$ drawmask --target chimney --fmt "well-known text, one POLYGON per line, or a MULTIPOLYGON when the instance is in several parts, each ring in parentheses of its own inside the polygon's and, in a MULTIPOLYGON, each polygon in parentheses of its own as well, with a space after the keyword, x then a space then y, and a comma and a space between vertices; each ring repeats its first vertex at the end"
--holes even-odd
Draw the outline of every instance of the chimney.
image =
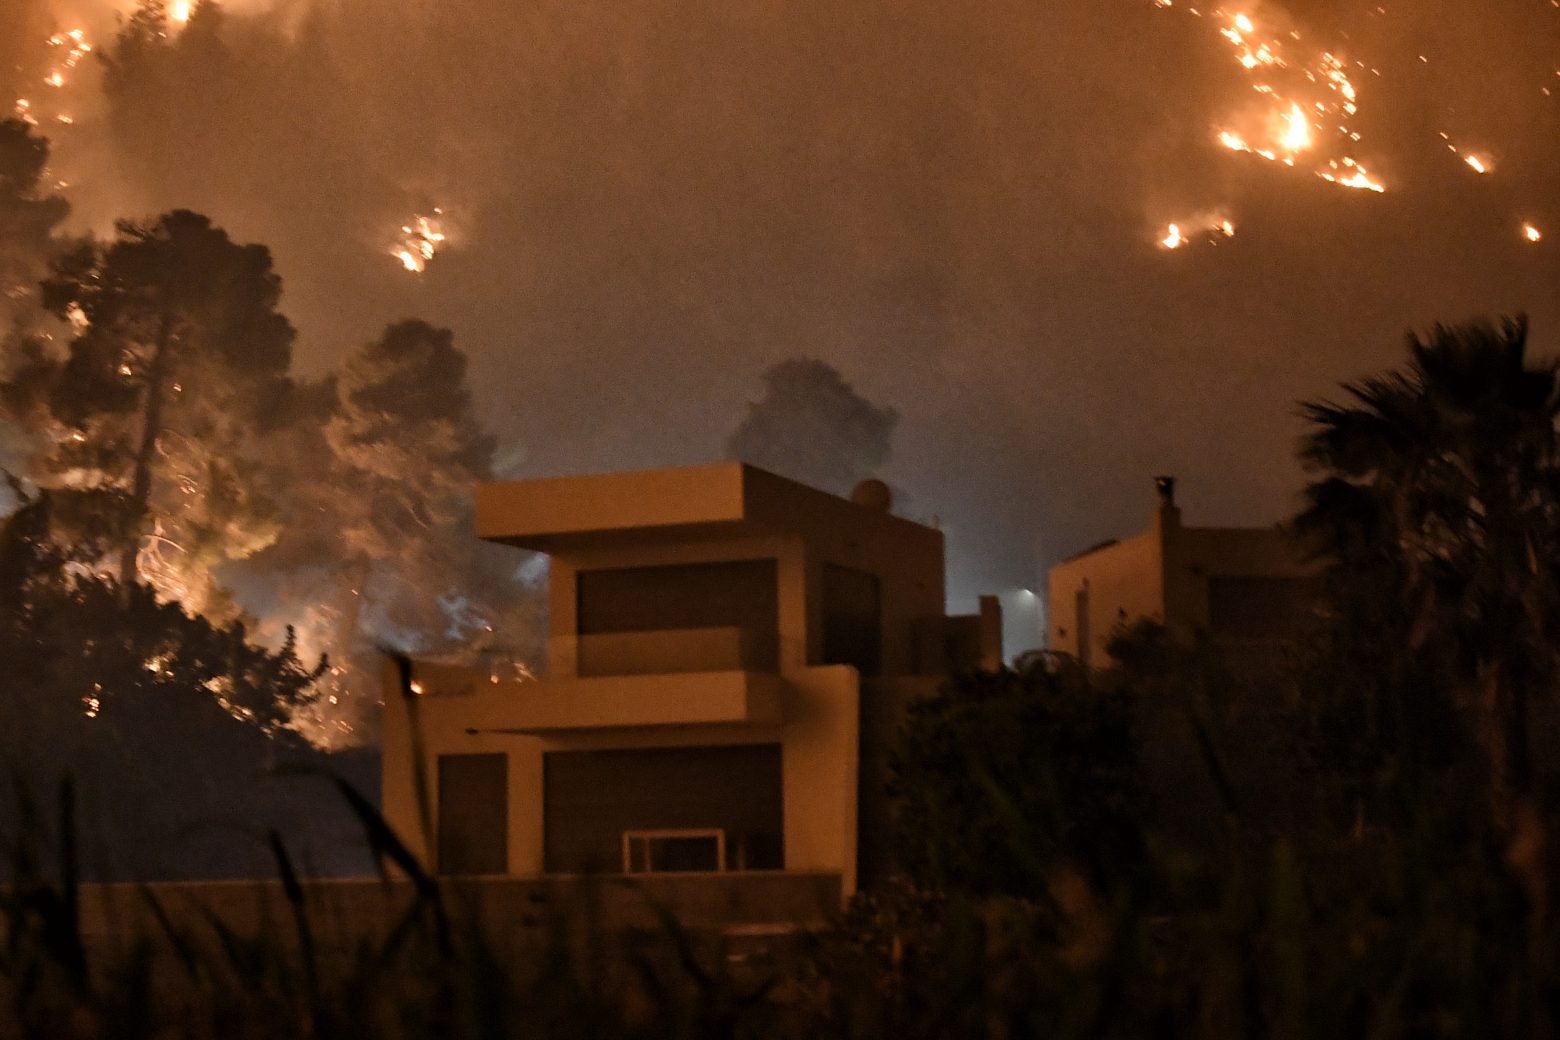
POLYGON ((1156 476, 1154 480, 1158 501, 1155 513, 1155 526, 1161 530, 1180 527, 1180 511, 1175 502, 1175 494, 1176 478, 1172 476, 1156 476))

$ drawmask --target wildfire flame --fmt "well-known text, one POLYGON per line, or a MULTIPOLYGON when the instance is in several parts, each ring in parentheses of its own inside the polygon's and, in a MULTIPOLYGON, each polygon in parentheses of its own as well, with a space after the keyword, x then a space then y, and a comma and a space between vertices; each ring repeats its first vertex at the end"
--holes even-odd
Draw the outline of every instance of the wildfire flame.
POLYGON ((435 208, 432 216, 416 215, 411 224, 401 226, 401 240, 391 249, 391 255, 399 260, 405 271, 421 274, 447 240, 447 236, 442 227, 443 209, 435 208))
POLYGON ((1285 118, 1285 130, 1280 139, 1280 143, 1287 152, 1296 153, 1307 150, 1313 145, 1313 138, 1310 124, 1305 113, 1298 103, 1293 103, 1290 112, 1285 118))
POLYGON ((1158 241, 1159 247, 1166 250, 1175 250, 1189 244, 1199 237, 1206 241, 1215 243, 1222 239, 1232 238, 1235 234, 1235 224, 1223 215, 1214 215, 1194 218, 1190 221, 1171 223, 1164 228, 1158 241))
POLYGON ((1348 156, 1340 161, 1329 162, 1328 168, 1317 172, 1317 176, 1324 180, 1347 188, 1368 190, 1379 194, 1386 191, 1385 185, 1373 178, 1364 167, 1348 156))
MULTIPOLYGON (((45 41, 55 56, 42 82, 55 91, 62 91, 69 83, 69 74, 93 48, 83 29, 78 28, 51 36, 45 41)), ((19 98, 14 101, 13 110, 15 117, 35 126, 39 121, 32 99, 19 98)), ((52 118, 67 125, 73 121, 68 115, 57 112, 52 118)))
MULTIPOLYGON (((1239 125, 1218 128, 1216 141, 1227 150, 1254 155, 1292 168, 1300 155, 1323 149, 1326 144, 1318 134, 1330 124, 1329 139, 1357 142, 1361 136, 1350 128, 1349 121, 1358 111, 1359 93, 1342 58, 1329 50, 1304 56, 1298 31, 1280 35, 1262 29, 1251 14, 1215 12, 1222 22, 1217 32, 1231 45, 1236 63, 1253 78, 1249 87, 1263 101, 1238 119, 1239 125)), ((1341 186, 1382 192, 1385 186, 1365 172, 1353 159, 1334 153, 1316 175, 1341 186)), ((1201 16, 1197 9, 1187 8, 1189 14, 1201 16)))

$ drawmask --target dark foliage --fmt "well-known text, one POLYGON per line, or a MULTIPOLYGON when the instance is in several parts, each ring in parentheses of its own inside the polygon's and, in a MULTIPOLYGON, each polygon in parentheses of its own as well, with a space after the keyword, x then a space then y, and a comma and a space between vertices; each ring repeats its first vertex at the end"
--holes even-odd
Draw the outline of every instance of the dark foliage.
MULTIPOLYGON (((84 544, 77 559, 49 532, 53 498, 44 491, 5 521, 0 537, 0 659, 10 664, 0 682, 0 770, 44 786, 40 796, 53 797, 49 778, 74 777, 83 828, 82 872, 100 878, 232 876, 265 864, 252 830, 260 820, 280 818, 305 791, 277 781, 276 767, 322 768, 328 760, 310 749, 287 727, 312 698, 325 663, 304 664, 289 643, 276 652, 253 644, 239 622, 217 625, 158 598, 144 584, 125 589, 90 568, 93 549, 84 544)), ((22 806, 0 798, 0 832, 13 833, 22 806)), ((305 829, 340 827, 340 810, 303 823, 305 829)))
POLYGON ((1076 868, 1096 880, 1121 878, 1135 866, 1142 852, 1138 829, 1139 779, 1124 696, 1097 686, 1082 667, 1067 659, 1037 655, 1016 669, 968 673, 950 680, 937 696, 913 703, 890 759, 900 861, 911 878, 928 889, 1043 898, 1057 871, 1076 868))

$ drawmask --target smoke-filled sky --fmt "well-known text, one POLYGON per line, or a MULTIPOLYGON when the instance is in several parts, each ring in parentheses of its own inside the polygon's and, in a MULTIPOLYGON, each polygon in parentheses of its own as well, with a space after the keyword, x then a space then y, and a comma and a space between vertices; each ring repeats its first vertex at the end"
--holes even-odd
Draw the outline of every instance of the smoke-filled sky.
POLYGON ((1184 0, 941 0, 741 0, 527 0, 232 0, 217 31, 179 30, 166 60, 121 77, 113 93, 91 55, 57 89, 42 82, 62 54, 48 34, 81 26, 101 53, 114 33, 111 0, 5 0, 0 12, 0 88, 35 102, 80 229, 186 206, 275 251, 304 371, 321 372, 389 321, 413 315, 453 327, 514 476, 689 463, 716 458, 771 362, 802 354, 829 360, 867 397, 903 413, 888 479, 911 494, 907 510, 948 530, 955 596, 1033 583, 1045 563, 1147 520, 1154 473, 1178 474, 1189 522, 1269 524, 1288 515, 1298 489, 1295 402, 1399 360, 1404 329, 1516 309, 1531 312, 1539 351, 1560 350, 1560 0, 1313 0, 1194 9, 1184 0), (393 258, 403 227, 438 207, 447 239, 420 275, 393 258))

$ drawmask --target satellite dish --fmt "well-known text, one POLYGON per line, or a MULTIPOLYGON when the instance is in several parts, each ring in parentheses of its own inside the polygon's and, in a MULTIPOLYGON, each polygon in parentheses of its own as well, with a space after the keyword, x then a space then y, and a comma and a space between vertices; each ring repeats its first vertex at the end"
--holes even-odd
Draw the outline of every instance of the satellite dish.
POLYGON ((869 478, 858 483, 851 492, 850 500, 857 505, 880 512, 888 513, 892 510, 893 498, 892 491, 886 483, 876 478, 869 478))

